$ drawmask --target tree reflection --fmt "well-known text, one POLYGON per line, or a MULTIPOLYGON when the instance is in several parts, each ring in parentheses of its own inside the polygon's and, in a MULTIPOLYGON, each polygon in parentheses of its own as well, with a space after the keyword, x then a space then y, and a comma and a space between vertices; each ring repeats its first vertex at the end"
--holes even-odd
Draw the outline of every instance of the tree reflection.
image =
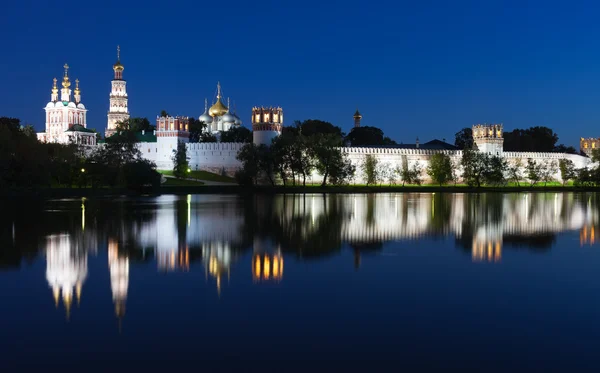
POLYGON ((23 263, 31 263, 47 246, 48 237, 55 235, 68 235, 71 247, 88 253, 107 248, 110 240, 116 241, 118 253, 134 263, 158 263, 159 270, 188 270, 193 262, 202 262, 207 269, 224 267, 247 252, 292 255, 302 260, 320 258, 336 254, 348 246, 354 254, 356 266, 360 265, 360 253, 380 251, 386 241, 409 240, 425 237, 454 237, 457 246, 477 258, 487 259, 490 245, 493 259, 497 257, 495 245, 509 249, 548 250, 554 245, 556 234, 565 231, 580 231, 580 242, 587 245, 596 243, 595 237, 600 207, 600 198, 594 193, 519 193, 509 194, 489 193, 467 194, 427 193, 331 195, 326 194, 256 195, 244 198, 216 196, 163 196, 158 198, 84 199, 6 203, 0 218, 0 268, 17 268, 23 263), (219 265, 210 266, 211 260, 219 265))

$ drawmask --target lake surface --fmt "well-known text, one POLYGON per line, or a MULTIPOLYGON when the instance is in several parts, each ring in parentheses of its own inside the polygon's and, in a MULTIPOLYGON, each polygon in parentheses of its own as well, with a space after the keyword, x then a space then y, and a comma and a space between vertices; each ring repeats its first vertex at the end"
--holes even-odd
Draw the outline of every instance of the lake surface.
POLYGON ((600 222, 600 195, 592 193, 449 194, 417 193, 395 194, 254 196, 249 198, 219 195, 164 196, 153 198, 92 199, 3 202, 0 223, 0 365, 4 371, 32 368, 71 371, 180 371, 187 367, 196 371, 445 371, 461 368, 465 371, 598 371, 600 364, 600 248, 596 239, 600 222))

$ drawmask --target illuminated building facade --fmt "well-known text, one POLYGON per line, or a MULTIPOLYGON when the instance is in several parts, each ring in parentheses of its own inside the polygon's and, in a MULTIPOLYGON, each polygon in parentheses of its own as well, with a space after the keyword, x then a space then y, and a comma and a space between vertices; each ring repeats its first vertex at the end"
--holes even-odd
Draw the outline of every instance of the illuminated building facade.
POLYGON ((79 87, 79 79, 75 80, 75 88, 73 98, 71 98, 71 83, 68 73, 69 66, 65 63, 64 68, 64 74, 61 84, 60 99, 57 84, 57 79, 53 78, 53 86, 51 92, 51 99, 45 107, 45 132, 37 133, 38 141, 65 144, 75 144, 79 145, 92 146, 96 145, 96 134, 94 131, 87 129, 87 110, 81 100, 81 91, 79 87))

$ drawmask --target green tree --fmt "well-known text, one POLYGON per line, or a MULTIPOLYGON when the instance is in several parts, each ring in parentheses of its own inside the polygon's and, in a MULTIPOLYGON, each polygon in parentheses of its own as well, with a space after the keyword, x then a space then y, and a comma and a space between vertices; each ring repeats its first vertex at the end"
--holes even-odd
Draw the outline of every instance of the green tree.
POLYGON ((546 161, 542 163, 540 178, 541 176, 541 181, 543 181, 546 187, 547 183, 553 181, 555 175, 558 171, 558 166, 556 161, 546 161))
POLYGON ((260 153, 258 147, 253 143, 247 143, 241 148, 236 157, 242 164, 242 168, 236 172, 236 178, 238 182, 243 185, 257 185, 258 177, 260 170, 260 153))
POLYGON ((271 147, 271 152, 273 153, 275 169, 282 181, 284 186, 287 185, 287 181, 290 176, 292 177, 294 183, 295 183, 293 170, 292 167, 293 157, 295 138, 296 135, 290 132, 283 132, 283 134, 273 139, 271 147))
POLYGON ((207 143, 213 143, 218 142, 218 140, 216 136, 211 133, 207 132, 203 132, 200 136, 200 141, 198 142, 207 143))
POLYGON ((177 148, 173 150, 172 160, 174 165, 173 169, 173 173, 175 177, 180 178, 184 178, 188 175, 189 165, 189 159, 190 159, 187 155, 187 149, 186 144, 182 142, 178 142, 177 148))
POLYGON ((509 132, 504 132, 504 150, 507 151, 544 152, 551 152, 553 151, 558 140, 558 136, 550 128, 541 126, 536 126, 524 130, 519 128, 509 132))
POLYGON ((577 175, 573 161, 569 159, 560 159, 559 161, 559 165, 560 173, 562 181, 562 184, 565 185, 568 180, 572 180, 576 178, 578 176, 577 175))
POLYGON ((311 136, 311 140, 313 143, 313 150, 316 162, 315 165, 317 170, 323 176, 322 187, 326 185, 332 166, 336 166, 336 162, 341 162, 342 155, 339 148, 341 144, 341 137, 336 134, 318 134, 311 136))
POLYGON ((263 144, 257 146, 257 150, 258 162, 257 166, 258 166, 259 173, 263 172, 273 187, 275 183, 274 174, 276 169, 274 164, 275 158, 273 153, 269 147, 263 144))
POLYGON ((486 185, 505 185, 506 181, 505 174, 508 168, 508 164, 506 160, 500 156, 494 155, 484 157, 485 166, 485 170, 483 174, 486 185))
POLYGON ((532 186, 534 185, 541 180, 542 170, 542 165, 531 159, 528 159, 526 168, 527 174, 528 179, 530 180, 530 185, 532 186))
POLYGON ((160 117, 169 117, 169 115, 167 111, 163 110, 161 110, 160 117))
POLYGON ((295 125, 304 136, 310 137, 316 135, 333 135, 337 138, 340 143, 343 137, 343 134, 341 128, 332 124, 328 122, 319 120, 310 119, 300 122, 296 121, 295 125))
POLYGON ((221 131, 221 142, 234 143, 248 143, 253 141, 253 136, 252 131, 245 127, 241 126, 233 126, 227 131, 221 131))
POLYGON ((356 168, 347 157, 346 158, 341 152, 339 157, 335 157, 334 161, 331 166, 330 171, 329 179, 332 185, 348 185, 353 178, 355 174, 356 168))
POLYGON ((507 166, 507 171, 509 180, 512 180, 518 185, 516 186, 520 186, 520 182, 523 178, 523 174, 522 172, 523 166, 521 158, 517 158, 507 166))
POLYGON ((474 142, 473 137, 472 128, 467 127, 460 130, 460 131, 455 134, 455 146, 456 146, 460 149, 472 149, 473 147, 474 142))
POLYGON ((578 154, 578 151, 572 146, 567 146, 563 144, 559 144, 558 146, 557 144, 553 150, 555 152, 570 154, 578 154))
POLYGON ((378 159, 371 154, 367 154, 361 166, 364 176, 366 180, 366 185, 372 185, 376 184, 379 178, 378 159))
POLYGON ((452 165, 450 157, 446 154, 441 153, 437 153, 431 156, 427 170, 428 175, 430 176, 433 182, 438 184, 441 186, 446 183, 452 179, 452 165))
POLYGON ((37 134, 33 126, 29 124, 22 127, 21 128, 21 132, 27 137, 38 140, 37 139, 37 134))
POLYGON ((346 137, 345 141, 350 143, 351 146, 370 146, 393 145, 397 143, 385 136, 382 130, 376 127, 366 126, 359 127, 354 127, 346 137))
POLYGON ((463 180, 470 186, 480 187, 485 181, 485 177, 489 162, 488 160, 489 156, 476 150, 464 149, 462 156, 461 163, 463 170, 463 180))
POLYGON ((411 182, 420 186, 422 183, 422 175, 423 169, 421 164, 417 161, 412 165, 412 166, 409 172, 410 174, 410 178, 411 182))
MULTIPOLYGON (((205 131, 207 127, 207 124, 190 116, 188 125, 189 133, 189 143, 195 143, 202 142, 202 135, 205 131)), ((215 140, 216 142, 216 137, 215 140)))

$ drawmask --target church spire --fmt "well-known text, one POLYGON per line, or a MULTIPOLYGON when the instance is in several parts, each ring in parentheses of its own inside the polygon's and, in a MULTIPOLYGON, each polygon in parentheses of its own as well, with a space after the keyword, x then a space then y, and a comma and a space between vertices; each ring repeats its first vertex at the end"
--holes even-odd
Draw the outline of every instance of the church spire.
POLYGON ((58 101, 58 95, 57 80, 55 77, 53 80, 53 84, 51 96, 51 101, 54 102, 58 101))

